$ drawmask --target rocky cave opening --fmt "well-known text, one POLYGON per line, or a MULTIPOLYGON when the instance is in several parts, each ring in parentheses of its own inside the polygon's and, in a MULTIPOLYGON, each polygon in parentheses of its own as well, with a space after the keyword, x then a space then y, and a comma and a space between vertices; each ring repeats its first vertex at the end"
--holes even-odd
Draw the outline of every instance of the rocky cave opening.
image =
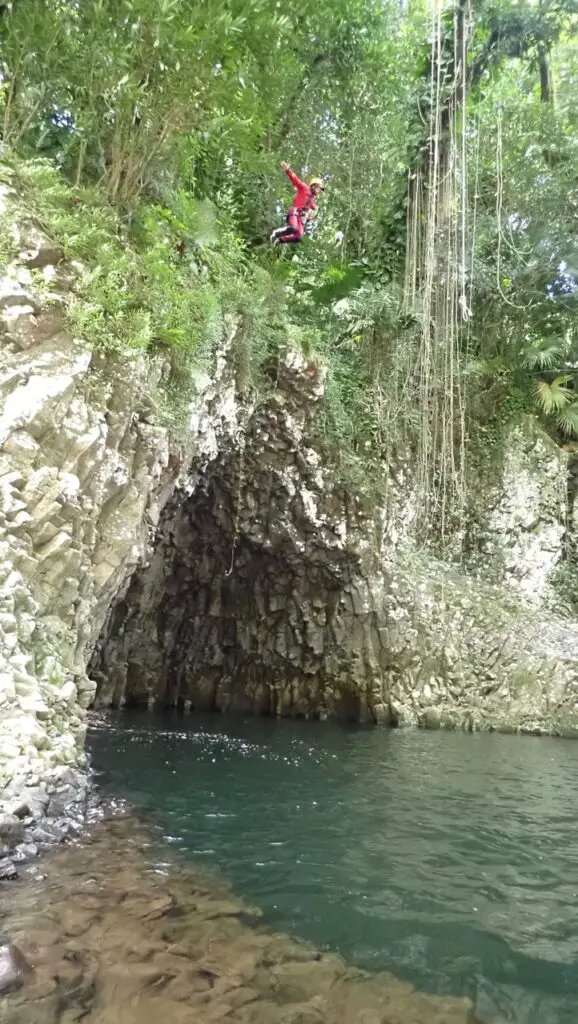
POLYGON ((330 485, 318 451, 307 444, 307 411, 314 405, 316 382, 294 369, 282 387, 277 387, 271 399, 251 416, 241 438, 223 447, 215 459, 187 474, 163 509, 149 561, 135 572, 128 587, 111 608, 91 659, 89 674, 97 685, 97 706, 150 706, 353 720, 373 721, 376 693, 381 700, 380 648, 383 640, 376 612, 370 607, 359 555, 347 542, 353 514, 346 511, 343 492, 330 485), (309 402, 303 400, 303 391, 309 388, 309 402))

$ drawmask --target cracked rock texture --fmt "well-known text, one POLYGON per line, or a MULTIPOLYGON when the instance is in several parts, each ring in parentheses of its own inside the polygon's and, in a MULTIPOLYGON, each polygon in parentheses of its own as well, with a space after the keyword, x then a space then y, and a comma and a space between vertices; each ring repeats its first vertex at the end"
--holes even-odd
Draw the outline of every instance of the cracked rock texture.
POLYGON ((323 380, 295 354, 276 368, 276 390, 250 416, 240 444, 228 445, 186 487, 177 486, 161 517, 155 550, 147 567, 136 572, 123 601, 112 609, 92 660, 91 675, 98 681, 98 700, 104 704, 138 703, 324 718, 331 716, 399 725, 573 734, 578 728, 578 628, 542 609, 537 629, 535 606, 522 600, 517 589, 466 576, 412 548, 407 525, 412 516, 407 487, 392 495, 387 510, 379 512, 340 488, 314 444, 314 412, 323 395, 323 380))
POLYGON ((377 522, 360 501, 344 493, 321 464, 321 457, 310 444, 309 429, 324 388, 318 371, 292 352, 276 368, 276 387, 270 398, 251 415, 239 445, 224 448, 188 488, 177 488, 163 513, 155 552, 148 567, 136 573, 124 601, 113 610, 93 662, 92 675, 99 681, 99 699, 105 702, 159 702, 201 708, 324 717, 335 714, 355 719, 373 717, 372 707, 381 700, 384 633, 364 562, 372 561, 367 537, 377 522))
POLYGON ((469 567, 508 585, 528 603, 538 604, 551 596, 550 575, 559 562, 569 528, 575 531, 569 499, 569 486, 573 460, 549 438, 529 422, 525 428, 517 425, 510 430, 500 461, 499 469, 477 477, 472 484, 469 505, 470 530, 465 546, 471 545, 469 567))
POLYGON ((66 266, 54 244, 22 214, 9 184, 0 185, 0 214, 18 253, 0 276, 0 790, 12 778, 32 788, 69 764, 82 764, 86 709, 96 696, 100 704, 131 702, 454 727, 573 732, 578 726, 578 628, 533 605, 548 586, 548 573, 560 558, 564 534, 563 455, 514 441, 487 502, 489 512, 471 535, 481 577, 464 576, 425 556, 412 546, 413 499, 410 462, 391 467, 388 507, 375 510, 364 496, 344 492, 315 434, 315 416, 324 394, 323 372, 292 351, 273 368, 269 393, 253 408, 236 397, 226 357, 236 329, 233 323, 209 374, 196 378, 196 397, 189 411, 189 444, 177 451, 155 413, 154 395, 165 371, 160 361, 99 356, 68 332, 66 310, 81 267, 66 266), (482 578, 485 563, 492 566, 493 584, 482 578))
MULTIPOLYGON (((135 568, 145 560, 162 509, 181 467, 181 458, 171 448, 166 429, 154 421, 150 398, 161 377, 162 365, 140 357, 122 361, 95 355, 67 330, 66 310, 75 274, 63 269, 57 249, 34 225, 18 215, 17 198, 8 184, 0 184, 0 216, 19 253, 0 276, 0 788, 12 777, 31 785, 58 772, 59 765, 83 762, 86 709, 94 697, 95 685, 87 676, 86 664, 110 608, 128 586, 135 568)), ((218 433, 230 413, 231 389, 219 383, 220 362, 212 378, 198 378, 198 400, 191 412, 191 450, 188 455, 216 452, 218 433)))

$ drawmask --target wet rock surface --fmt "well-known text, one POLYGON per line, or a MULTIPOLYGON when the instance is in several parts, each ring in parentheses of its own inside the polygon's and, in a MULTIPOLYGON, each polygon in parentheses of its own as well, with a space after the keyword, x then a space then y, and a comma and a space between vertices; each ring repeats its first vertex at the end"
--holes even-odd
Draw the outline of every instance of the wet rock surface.
POLYGON ((5 942, 0 938, 0 996, 19 990, 32 977, 32 969, 18 947, 9 942, 5 942))
MULTIPOLYGON (((87 844, 55 850, 42 864, 42 881, 30 876, 3 890, 3 929, 31 969, 26 975, 26 983, 6 996, 0 1008, 1 1024, 137 1024, 213 1024, 221 1020, 238 1024, 475 1024, 476 1018, 468 1000, 424 995, 386 973, 372 975, 349 967, 337 956, 321 953, 282 934, 273 934, 260 923, 259 911, 240 902, 213 877, 175 863, 165 864, 166 850, 155 846, 150 835, 129 816, 93 826, 87 844)), ((3 951, 14 946, 0 946, 0 985, 5 956, 9 978, 14 955, 3 951)))
POLYGON ((0 881, 4 881, 14 879, 17 877, 18 873, 13 860, 8 857, 4 857, 0 859, 0 881))
POLYGON ((101 819, 105 813, 105 808, 98 793, 94 790, 92 774, 61 766, 51 773, 46 782, 33 788, 21 787, 16 779, 9 783, 0 793, 0 882, 18 878, 24 866, 55 845, 62 844, 79 836, 88 825, 101 819))
POLYGON ((228 710, 326 719, 330 717, 374 721, 373 706, 383 700, 384 636, 380 630, 381 600, 363 565, 377 513, 361 498, 348 497, 313 446, 314 424, 324 393, 323 373, 298 353, 290 351, 281 356, 275 369, 275 389, 247 420, 241 440, 224 447, 196 478, 185 477, 162 512, 151 562, 136 573, 122 602, 112 608, 91 661, 90 674, 97 684, 97 704, 131 702, 185 705, 204 710, 228 710))

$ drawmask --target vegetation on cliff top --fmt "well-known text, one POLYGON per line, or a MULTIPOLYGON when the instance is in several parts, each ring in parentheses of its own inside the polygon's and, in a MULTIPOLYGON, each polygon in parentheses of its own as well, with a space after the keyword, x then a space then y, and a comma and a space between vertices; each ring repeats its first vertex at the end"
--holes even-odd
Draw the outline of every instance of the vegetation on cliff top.
POLYGON ((537 417, 560 445, 578 435, 576 300, 577 118, 576 109, 578 0, 455 0, 451 2, 326 0, 301 8, 270 0, 205 0, 190 6, 171 0, 13 0, 0 8, 0 120, 5 151, 16 155, 24 186, 42 224, 90 268, 82 304, 76 307, 77 329, 103 348, 167 351, 176 383, 219 336, 227 313, 239 319, 237 357, 240 386, 260 387, 262 364, 290 340, 328 364, 327 433, 347 464, 378 476, 385 457, 410 441, 436 476, 451 447, 450 475, 456 473, 455 447, 496 443, 504 423, 521 416, 537 417), (285 158, 299 172, 332 174, 314 241, 279 256, 266 241, 290 195, 278 165, 285 158), (431 322, 441 323, 442 295, 451 295, 452 312, 437 341, 431 322), (454 190, 432 198, 431 183, 448 179, 454 190))

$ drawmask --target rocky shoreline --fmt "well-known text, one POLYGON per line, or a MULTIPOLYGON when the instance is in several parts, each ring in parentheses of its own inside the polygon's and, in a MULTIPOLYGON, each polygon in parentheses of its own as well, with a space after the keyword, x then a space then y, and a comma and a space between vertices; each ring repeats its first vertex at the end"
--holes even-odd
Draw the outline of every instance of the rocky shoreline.
POLYGON ((42 853, 53 847, 79 837, 88 825, 101 819, 107 811, 95 787, 93 772, 64 767, 54 768, 46 779, 33 786, 13 780, 0 792, 0 881, 11 881, 18 878, 24 866, 35 860, 42 853))

